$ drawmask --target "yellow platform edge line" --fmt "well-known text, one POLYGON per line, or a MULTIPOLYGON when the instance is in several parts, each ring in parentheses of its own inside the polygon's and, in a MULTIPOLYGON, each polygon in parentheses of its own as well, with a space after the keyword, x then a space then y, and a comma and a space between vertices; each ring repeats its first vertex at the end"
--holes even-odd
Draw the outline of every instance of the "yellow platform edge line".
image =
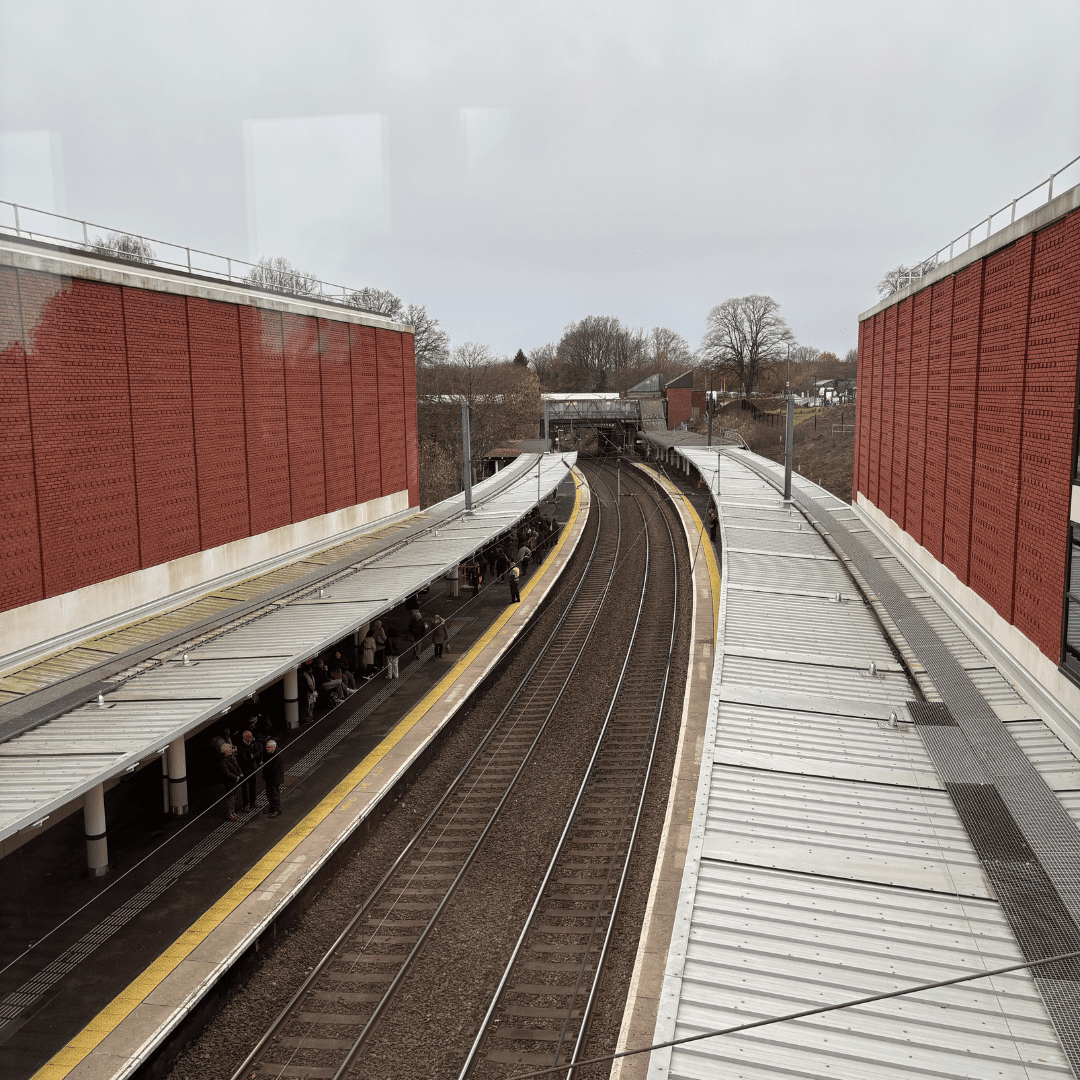
POLYGON ((714 631, 713 636, 714 643, 718 632, 719 617, 721 574, 712 543, 705 535, 706 528, 688 496, 650 466, 638 464, 638 468, 648 473, 656 480, 672 495, 681 500, 688 514, 695 525, 698 535, 698 539, 705 557, 712 588, 713 624, 714 631))
MULTIPOLYGON (((62 1080, 134 1011, 157 986, 277 868, 315 828, 336 810, 422 718, 488 645, 514 614, 515 609, 509 605, 492 625, 431 690, 391 731, 382 742, 276 845, 122 991, 52 1058, 33 1075, 32 1080, 62 1080)), ((577 521, 582 501, 581 492, 583 481, 575 468, 571 471, 575 484, 575 500, 569 519, 549 557, 548 565, 552 566, 577 521)), ((522 598, 526 598, 543 578, 537 573, 521 589, 522 598)))

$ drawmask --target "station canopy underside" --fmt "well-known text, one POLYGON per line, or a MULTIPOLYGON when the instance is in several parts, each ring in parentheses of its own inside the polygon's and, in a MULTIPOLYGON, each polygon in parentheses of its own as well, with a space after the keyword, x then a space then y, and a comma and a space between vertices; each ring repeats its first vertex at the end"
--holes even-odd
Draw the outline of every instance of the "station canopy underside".
POLYGON ((177 647, 116 678, 114 689, 104 691, 101 700, 92 700, 0 743, 0 840, 31 826, 103 782, 148 762, 175 740, 196 731, 304 662, 392 609, 511 528, 562 483, 576 462, 576 454, 521 455, 511 466, 473 487, 473 510, 465 512, 463 494, 428 509, 431 526, 353 565, 336 571, 303 592, 268 606, 266 612, 177 647))

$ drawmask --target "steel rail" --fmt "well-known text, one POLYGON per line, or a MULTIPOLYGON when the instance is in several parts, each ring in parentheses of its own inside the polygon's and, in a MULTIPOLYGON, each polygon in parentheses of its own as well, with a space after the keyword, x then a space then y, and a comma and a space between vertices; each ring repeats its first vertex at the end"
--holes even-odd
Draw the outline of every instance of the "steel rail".
MULTIPOLYGON (((612 722, 637 640, 648 591, 650 552, 648 533, 649 518, 637 503, 643 519, 646 548, 646 571, 631 641, 590 761, 554 853, 523 928, 459 1075, 459 1080, 470 1077, 481 1063, 480 1052, 489 1039, 489 1028, 506 992, 514 970, 537 923, 537 916, 581 812, 612 722)), ((592 1014, 603 962, 606 958, 636 840, 653 760, 666 693, 677 625, 677 575, 673 585, 672 619, 669 637, 666 666, 659 695, 659 702, 652 719, 652 737, 649 741, 645 776, 642 782, 631 836, 625 852, 617 890, 608 919, 604 942, 576 1040, 576 1047, 582 1044, 586 1025, 592 1014)), ((592 939, 604 914, 605 893, 601 892, 596 898, 591 937, 583 949, 575 946, 572 951, 583 956, 573 993, 566 993, 567 986, 552 983, 551 990, 557 996, 576 996, 592 950, 592 939)), ((566 1017, 553 1054, 553 1069, 558 1062, 575 1011, 572 1004, 566 1010, 566 1017)), ((666 527, 671 547, 673 570, 678 574, 674 539, 669 522, 658 499, 650 493, 666 527)), ((635 781, 627 797, 629 803, 639 786, 635 781)))
MULTIPOLYGON (((336 958, 337 954, 375 903, 394 875, 414 853, 425 833, 457 791, 469 771, 490 746, 506 715, 518 701, 538 668, 548 655, 558 635, 568 621, 593 568, 603 530, 603 512, 598 502, 596 531, 587 562, 559 619, 509 700, 440 800, 343 930, 238 1068, 233 1072, 233 1080, 239 1080, 256 1064, 283 1027, 295 1018, 293 1014, 336 958)), ((343 1075, 366 1040, 375 1019, 383 1010, 457 885, 476 853, 473 849, 423 932, 350 1051, 337 1075, 343 1075)), ((615 570, 621 539, 621 523, 617 520, 615 550, 598 599, 588 631, 544 721, 544 728, 575 669, 596 624, 615 570)), ((491 817, 493 821, 529 758, 536 743, 534 739, 519 768, 491 817)), ((476 844, 477 849, 490 829, 490 821, 476 844)))
MULTIPOLYGON (((588 999, 582 1015, 566 1080, 572 1080, 587 1038, 587 1030, 593 1014, 602 973, 610 951, 611 942, 622 901, 633 855, 636 845, 649 784, 651 780, 661 722, 666 702, 678 623, 678 593, 679 581, 675 540, 668 515, 662 514, 671 544, 673 583, 672 623, 662 688, 657 709, 657 718, 649 748, 647 765, 622 871, 588 999)), ((650 493, 659 509, 660 501, 655 493, 650 493)))

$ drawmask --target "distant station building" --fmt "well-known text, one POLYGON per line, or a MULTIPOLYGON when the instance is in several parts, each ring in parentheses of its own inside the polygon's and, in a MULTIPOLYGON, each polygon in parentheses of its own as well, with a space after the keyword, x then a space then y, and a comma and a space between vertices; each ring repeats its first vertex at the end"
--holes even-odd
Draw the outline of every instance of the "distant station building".
POLYGON ((854 499, 923 569, 941 583, 962 615, 1017 666, 1018 676, 1048 691, 1076 717, 1080 713, 1080 500, 1077 466, 1077 386, 1080 339, 1080 187, 1073 188, 876 305, 860 317, 854 499))

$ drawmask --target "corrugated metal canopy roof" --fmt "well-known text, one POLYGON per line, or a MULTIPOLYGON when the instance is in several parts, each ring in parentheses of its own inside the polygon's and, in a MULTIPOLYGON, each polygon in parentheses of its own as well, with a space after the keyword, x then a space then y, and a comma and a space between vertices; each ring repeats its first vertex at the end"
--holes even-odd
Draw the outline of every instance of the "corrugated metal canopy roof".
MULTIPOLYGON (((724 561, 712 694, 690 845, 654 1036, 656 1042, 1022 961, 1006 919, 919 735, 905 726, 906 702, 917 695, 874 618, 831 549, 797 510, 790 512, 777 491, 738 461, 746 452, 680 448, 706 479, 719 512, 724 561)), ((982 983, 934 991, 652 1053, 649 1077, 857 1077, 875 1080, 926 1077, 1065 1077, 1073 1075, 1030 971, 982 983)), ((1049 780, 1060 786, 1077 782, 1080 765, 1039 721, 1021 724, 1022 701, 999 676, 991 699, 1017 711, 1016 736, 1049 780)), ((962 652, 973 676, 997 675, 976 648, 962 652)), ((845 505, 801 477, 794 482, 837 511, 845 505)), ((890 555, 869 533, 868 546, 881 558, 890 555)))
MULTIPOLYGON (((188 733, 407 598, 509 528, 564 480, 577 459, 575 454, 522 455, 511 467, 513 479, 507 487, 505 471, 474 487, 474 512, 433 522, 431 529, 357 567, 335 575, 319 597, 317 588, 288 604, 270 606, 266 613, 187 649, 188 663, 184 664, 182 647, 104 693, 104 704, 88 703, 0 744, 0 839, 34 823, 97 784, 154 755, 174 739, 188 733)), ((461 495, 447 502, 456 507, 461 495)))

